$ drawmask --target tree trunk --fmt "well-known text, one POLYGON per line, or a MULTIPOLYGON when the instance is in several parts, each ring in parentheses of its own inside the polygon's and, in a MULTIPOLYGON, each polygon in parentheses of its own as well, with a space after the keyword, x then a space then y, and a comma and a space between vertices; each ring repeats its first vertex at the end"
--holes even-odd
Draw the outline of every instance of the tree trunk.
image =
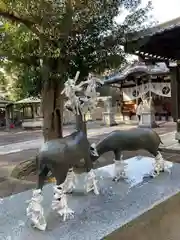
POLYGON ((53 139, 60 138, 64 135, 62 134, 63 122, 63 97, 61 94, 63 87, 63 83, 62 85, 60 81, 51 80, 53 81, 45 82, 42 96, 43 100, 42 106, 43 110, 43 119, 44 117, 43 126, 43 130, 44 140, 47 141, 53 139))
POLYGON ((44 55, 44 51, 46 51, 46 43, 42 37, 40 40, 40 44, 42 52, 42 56, 43 56, 40 62, 41 68, 41 74, 43 86, 42 93, 42 102, 43 124, 43 130, 44 140, 47 141, 52 139, 61 138, 63 135, 63 106, 64 106, 63 102, 64 98, 62 94, 61 94, 64 85, 59 76, 63 76, 64 69, 62 69, 62 65, 60 59, 50 58, 49 58, 44 55))

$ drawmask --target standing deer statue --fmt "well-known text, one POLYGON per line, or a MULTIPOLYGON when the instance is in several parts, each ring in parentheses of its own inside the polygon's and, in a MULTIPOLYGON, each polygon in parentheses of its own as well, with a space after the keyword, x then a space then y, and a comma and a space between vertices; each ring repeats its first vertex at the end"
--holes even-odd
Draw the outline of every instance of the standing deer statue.
MULTIPOLYGON (((73 216, 74 212, 68 206, 66 193, 71 192, 75 186, 75 175, 72 168, 79 163, 81 159, 84 159, 87 175, 85 189, 88 192, 93 190, 95 194, 99 194, 96 177, 93 171, 92 157, 98 157, 94 144, 91 146, 85 133, 80 129, 79 129, 70 135, 60 139, 49 140, 42 145, 36 158, 38 175, 37 189, 33 191, 33 196, 29 203, 27 210, 27 216, 30 217, 35 227, 41 230, 45 230, 47 225, 43 209, 41 205, 42 199, 42 189, 44 185, 46 177, 47 177, 50 171, 56 179, 56 186, 54 186, 54 198, 52 204, 52 208, 58 212, 63 218, 65 220, 69 217, 73 216)), ((71 106, 72 111, 77 114, 84 114, 87 109, 89 110, 88 105, 92 108, 92 101, 90 93, 91 91, 93 94, 94 105, 96 105, 96 100, 94 94, 95 88, 94 90, 95 84, 94 79, 91 77, 85 82, 78 85, 75 84, 79 75, 77 72, 74 82, 72 79, 68 79, 65 85, 65 89, 63 91, 68 99, 67 106, 71 106), (85 92, 85 96, 80 98, 75 94, 79 91, 81 91, 84 84, 87 84, 88 92, 87 97, 85 92), (93 89, 89 88, 93 87, 93 89)))
POLYGON ((125 130, 117 130, 112 132, 102 140, 99 141, 96 145, 94 144, 92 145, 96 151, 96 155, 92 156, 92 161, 96 161, 99 157, 101 155, 104 153, 111 151, 114 153, 115 161, 115 166, 114 164, 115 169, 114 174, 114 181, 117 181, 122 178, 126 178, 125 173, 125 165, 122 158, 122 152, 125 151, 131 151, 142 150, 142 149, 147 151, 155 157, 155 162, 154 171, 151 176, 156 176, 160 174, 160 172, 164 171, 165 166, 164 165, 164 160, 159 150, 159 146, 162 142, 159 136, 156 132, 151 129, 147 128, 133 128, 135 129, 125 130))

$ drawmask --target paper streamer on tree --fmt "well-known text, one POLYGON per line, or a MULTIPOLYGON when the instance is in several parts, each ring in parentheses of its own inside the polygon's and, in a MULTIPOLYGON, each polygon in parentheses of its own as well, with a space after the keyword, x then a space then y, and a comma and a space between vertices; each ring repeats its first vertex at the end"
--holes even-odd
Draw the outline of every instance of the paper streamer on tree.
POLYGON ((78 71, 74 79, 68 79, 65 83, 65 87, 62 93, 64 93, 68 99, 69 100, 65 103, 65 107, 66 107, 70 106, 74 115, 79 115, 81 111, 82 115, 88 113, 86 112, 91 111, 95 109, 98 101, 97 100, 99 94, 96 90, 97 85, 99 84, 103 84, 102 80, 99 79, 95 77, 90 74, 89 75, 86 81, 78 83, 77 85, 77 81, 79 76, 79 72, 78 71))

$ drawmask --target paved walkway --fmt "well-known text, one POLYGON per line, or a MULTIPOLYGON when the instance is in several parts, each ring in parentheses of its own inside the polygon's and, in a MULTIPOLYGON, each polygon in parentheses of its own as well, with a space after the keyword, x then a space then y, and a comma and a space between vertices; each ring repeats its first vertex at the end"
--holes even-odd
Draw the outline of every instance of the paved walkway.
MULTIPOLYGON (((40 148, 43 142, 43 138, 41 132, 42 131, 36 131, 32 133, 30 131, 27 136, 25 131, 24 135, 23 132, 19 133, 15 133, 7 135, 8 137, 9 135, 8 142, 6 138, 4 143, 3 145, 3 141, 1 138, 0 151, 0 155, 3 155, 15 153, 31 149, 36 149, 40 148), (23 141, 23 136, 24 136, 28 137, 28 141, 23 141), (12 139, 11 143, 7 143, 12 139), (29 140, 29 137, 30 137, 31 140, 29 140)), ((172 131, 176 128, 175 127, 174 123, 168 123, 154 130, 161 136, 164 147, 168 148, 172 146, 177 146, 178 148, 178 144, 175 138, 175 131, 172 131)), ((99 123, 91 123, 89 124, 88 125, 88 136, 89 138, 98 136, 104 134, 102 135, 107 134, 115 130, 126 129, 130 129, 136 127, 136 125, 124 125, 126 124, 119 125, 112 127, 108 127, 100 126, 99 123)), ((67 125, 64 129, 64 136, 68 135, 74 131, 74 126, 71 126, 67 127, 67 125)))
MULTIPOLYGON (((4 145, 16 143, 29 141, 42 138, 42 130, 36 130, 22 131, 22 129, 14 129, 8 132, 0 132, 0 146, 4 146, 4 145)), ((96 122, 90 122, 87 124, 88 132, 92 130, 92 129, 95 130, 103 128, 106 128, 102 126, 100 120, 98 123, 98 121, 96 122)), ((73 125, 67 125, 63 127, 63 133, 64 135, 68 135, 69 134, 75 130, 75 126, 73 125)), ((130 125, 121 124, 120 127, 127 126, 129 126, 130 125)), ((132 126, 136 124, 131 124, 132 126)))
MULTIPOLYGON (((22 142, 7 144, 0 146, 0 155, 4 155, 12 153, 20 152, 24 150, 32 149, 36 149, 41 147, 41 146, 44 141, 42 136, 39 136, 35 139, 22 142)), ((117 125, 119 126, 109 127, 105 127, 93 128, 88 130, 88 137, 92 137, 100 135, 109 133, 112 131, 119 129, 129 129, 135 126, 130 125, 123 125, 121 126, 117 125)), ((74 128, 70 127, 72 128, 66 129, 64 129, 64 136, 66 136, 73 132, 74 128)))

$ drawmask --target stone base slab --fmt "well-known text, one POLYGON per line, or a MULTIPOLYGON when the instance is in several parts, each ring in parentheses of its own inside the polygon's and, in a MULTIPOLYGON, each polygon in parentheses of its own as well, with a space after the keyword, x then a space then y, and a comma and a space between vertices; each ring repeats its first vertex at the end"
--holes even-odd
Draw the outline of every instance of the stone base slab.
MULTIPOLYGON (((26 217, 27 200, 31 199, 32 195, 32 191, 27 191, 1 200, 0 209, 0 239, 32 240, 36 239, 41 240, 65 240, 69 239, 88 240, 96 240, 105 239, 116 231, 121 231, 124 226, 144 213, 180 192, 180 165, 175 163, 172 167, 172 174, 166 172, 153 179, 142 179, 146 174, 152 170, 153 162, 153 158, 143 157, 136 157, 126 160, 128 166, 126 171, 128 177, 127 181, 121 181, 116 183, 112 181, 113 168, 113 164, 95 170, 100 187, 100 195, 96 196, 92 193, 84 194, 82 184, 84 181, 85 174, 78 175, 78 182, 76 190, 72 195, 68 195, 69 206, 75 211, 75 217, 65 222, 63 222, 61 217, 54 212, 50 208, 53 195, 52 185, 46 186, 43 191, 44 198, 43 205, 48 225, 47 230, 43 232, 33 229, 26 217)), ((170 165, 172 163, 165 163, 170 165)))
POLYGON ((39 120, 31 120, 22 122, 22 127, 25 129, 41 129, 43 126, 43 120, 41 119, 39 120))

